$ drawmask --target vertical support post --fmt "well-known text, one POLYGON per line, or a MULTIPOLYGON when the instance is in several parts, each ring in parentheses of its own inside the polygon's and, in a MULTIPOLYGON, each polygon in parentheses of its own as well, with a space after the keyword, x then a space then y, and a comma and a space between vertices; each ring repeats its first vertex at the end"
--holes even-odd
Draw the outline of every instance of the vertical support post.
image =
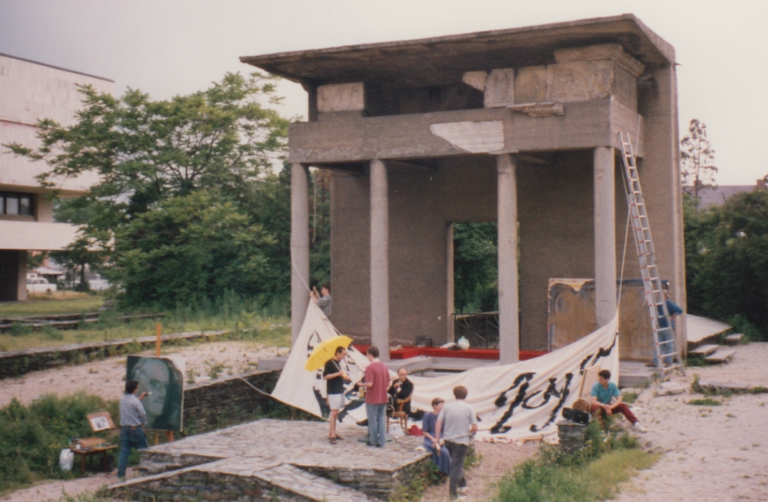
POLYGON ((158 358, 161 354, 161 324, 157 322, 156 327, 156 355, 158 358))
POLYGON ((519 361, 519 318, 517 241, 518 229, 517 206, 516 171, 516 156, 509 154, 505 154, 497 156, 498 187, 498 284, 499 306, 499 330, 500 364, 507 364, 519 361))
POLYGON ((291 241, 290 245, 291 259, 291 310, 292 344, 298 337, 304 320, 309 299, 309 212, 308 189, 308 169, 300 164, 292 164, 291 169, 291 241))
POLYGON ((450 222, 447 226, 446 238, 447 288, 447 323, 446 342, 455 342, 455 323, 453 314, 455 310, 455 281, 454 258, 454 247, 453 243, 454 229, 454 224, 450 222))
POLYGON ((388 183, 386 165, 380 160, 376 159, 371 162, 370 169, 370 195, 371 205, 370 209, 371 237, 370 263, 371 295, 371 324, 372 344, 379 348, 381 361, 389 361, 389 292, 388 251, 389 230, 388 217, 388 183))
POLYGON ((616 269, 615 198, 615 160, 613 147, 597 147, 594 151, 594 239, 595 298, 597 326, 601 327, 609 323, 615 314, 617 306, 616 269))

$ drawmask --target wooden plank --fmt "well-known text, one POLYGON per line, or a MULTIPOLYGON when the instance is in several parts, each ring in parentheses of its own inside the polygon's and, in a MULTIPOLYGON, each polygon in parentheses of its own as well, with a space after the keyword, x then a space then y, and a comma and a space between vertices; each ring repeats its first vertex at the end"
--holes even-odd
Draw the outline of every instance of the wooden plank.
POLYGON ((735 350, 731 349, 721 349, 705 358, 705 363, 715 364, 724 363, 729 361, 735 354, 735 350))
POLYGON ((726 336, 724 340, 727 344, 734 345, 739 344, 742 339, 745 336, 742 334, 732 334, 727 336, 726 336))
POLYGON ((718 350, 719 345, 704 345, 689 351, 689 355, 704 356, 708 356, 718 350))

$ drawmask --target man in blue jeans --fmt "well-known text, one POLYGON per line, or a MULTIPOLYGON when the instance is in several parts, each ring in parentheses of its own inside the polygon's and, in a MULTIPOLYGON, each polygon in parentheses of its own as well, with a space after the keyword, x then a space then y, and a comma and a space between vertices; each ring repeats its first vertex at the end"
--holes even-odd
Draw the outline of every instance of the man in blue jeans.
POLYGON ((126 381, 125 390, 125 394, 120 402, 120 424, 121 428, 120 439, 120 450, 118 468, 118 478, 125 478, 129 455, 132 448, 143 449, 147 447, 147 440, 144 428, 146 424, 146 413, 140 401, 142 399, 147 396, 147 392, 142 393, 137 399, 136 394, 139 383, 134 380, 126 381))
POLYGON ((388 400, 387 388, 390 381, 389 372, 385 364, 379 361, 379 351, 377 347, 372 346, 367 349, 367 357, 370 363, 365 370, 365 382, 359 384, 367 388, 365 399, 369 433, 368 440, 368 446, 384 447, 386 442, 386 407, 388 400))

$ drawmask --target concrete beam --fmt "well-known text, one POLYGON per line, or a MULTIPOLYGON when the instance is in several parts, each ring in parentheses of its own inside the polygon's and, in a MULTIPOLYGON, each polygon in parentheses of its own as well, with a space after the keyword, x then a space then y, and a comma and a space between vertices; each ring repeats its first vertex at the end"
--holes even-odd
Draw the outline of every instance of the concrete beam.
POLYGON ((519 361, 519 321, 517 239, 518 226, 517 211, 517 204, 516 157, 509 154, 504 154, 497 157, 498 184, 498 284, 499 306, 499 330, 500 364, 507 364, 519 361))
POLYGON ((291 310, 292 344, 298 337, 303 324, 309 299, 309 211, 308 188, 308 169, 303 165, 294 163, 291 167, 291 241, 290 246, 292 266, 291 271, 291 310))
POLYGON ((616 291, 616 252, 615 197, 615 160, 613 148, 598 147, 594 151, 594 221, 595 251, 594 255, 595 271, 595 296, 597 327, 607 325, 615 314, 617 305, 616 291))
MULTIPOLYGON (((488 153, 549 151, 594 148, 598 146, 620 148, 617 138, 617 131, 628 132, 636 138, 640 125, 638 114, 617 102, 609 100, 563 103, 563 114, 543 117, 524 115, 504 108, 480 109, 375 117, 349 117, 343 120, 295 123, 290 125, 289 144, 291 163, 320 164, 369 161, 376 158, 397 159, 433 158, 466 155, 468 151, 435 134, 432 130, 442 130, 454 124, 469 123, 502 123, 503 147, 499 149, 497 141, 489 142, 486 149, 471 153, 488 153)), ((642 136, 637 151, 639 158, 645 154, 642 136)))
POLYGON ((381 160, 376 159, 371 162, 370 172, 371 228, 371 268, 370 272, 371 280, 371 332, 372 344, 379 348, 381 361, 389 361, 389 273, 388 264, 389 256, 388 189, 387 168, 381 160))

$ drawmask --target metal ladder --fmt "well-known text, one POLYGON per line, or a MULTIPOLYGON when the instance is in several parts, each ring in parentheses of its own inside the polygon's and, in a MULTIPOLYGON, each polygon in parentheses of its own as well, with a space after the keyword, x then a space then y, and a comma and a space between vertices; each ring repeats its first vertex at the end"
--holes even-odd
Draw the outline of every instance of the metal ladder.
POLYGON ((618 132, 619 140, 622 147, 622 155, 625 177, 625 185, 627 198, 643 282, 646 302, 650 315, 654 341, 654 348, 658 364, 658 370, 662 377, 667 373, 679 368, 684 375, 684 368, 666 304, 655 256, 655 251, 637 169, 636 159, 629 133, 618 132))

